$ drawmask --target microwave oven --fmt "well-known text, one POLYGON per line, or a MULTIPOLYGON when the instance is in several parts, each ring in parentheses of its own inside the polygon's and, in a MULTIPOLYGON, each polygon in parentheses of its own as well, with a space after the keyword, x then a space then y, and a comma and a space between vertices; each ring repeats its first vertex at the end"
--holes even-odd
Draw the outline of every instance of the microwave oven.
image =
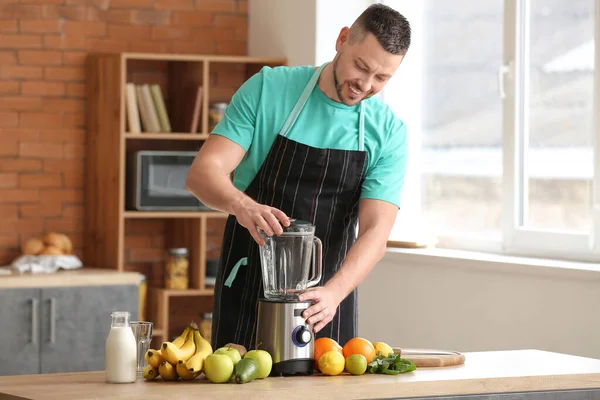
POLYGON ((127 209, 134 210, 154 211, 159 210, 170 211, 179 211, 210 210, 199 201, 195 196, 186 189, 185 183, 189 169, 197 153, 193 151, 163 151, 146 150, 127 153, 127 209))

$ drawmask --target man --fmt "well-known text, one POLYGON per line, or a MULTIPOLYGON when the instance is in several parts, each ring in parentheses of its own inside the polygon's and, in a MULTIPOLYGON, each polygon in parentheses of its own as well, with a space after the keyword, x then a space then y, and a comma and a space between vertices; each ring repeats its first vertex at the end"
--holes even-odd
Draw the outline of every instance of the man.
POLYGON ((303 293, 298 300, 313 302, 302 315, 314 328, 315 336, 332 338, 342 345, 357 334, 357 303, 356 288, 385 253, 387 240, 398 211, 406 164, 406 127, 374 94, 381 91, 400 65, 410 45, 410 27, 408 21, 396 11, 380 3, 367 8, 351 26, 342 29, 336 42, 336 55, 333 61, 317 68, 311 66, 264 68, 245 82, 233 97, 222 120, 202 147, 192 165, 186 183, 189 191, 208 206, 228 213, 214 299, 212 343, 216 349, 230 342, 254 348, 258 299, 262 292, 262 278, 258 246, 265 245, 257 230, 262 229, 267 235, 280 234, 291 218, 308 221, 316 226, 316 236, 323 241, 323 271, 322 284, 303 293), (235 170, 233 183, 229 175, 235 170))

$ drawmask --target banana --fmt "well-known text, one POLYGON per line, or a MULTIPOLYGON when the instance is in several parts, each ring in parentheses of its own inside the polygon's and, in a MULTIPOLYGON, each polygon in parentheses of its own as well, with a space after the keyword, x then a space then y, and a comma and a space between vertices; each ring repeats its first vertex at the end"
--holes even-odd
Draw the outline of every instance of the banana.
POLYGON ((163 355, 163 359, 169 362, 177 363, 178 359, 179 349, 171 342, 163 342, 161 346, 161 352, 163 355))
POLYGON ((163 358, 161 354, 160 350, 149 349, 146 353, 144 357, 146 362, 152 367, 154 368, 158 368, 163 358))
POLYGON ((153 367, 149 363, 143 370, 143 377, 148 380, 152 380, 156 378, 159 374, 158 369, 153 367))
POLYGON ((212 354, 213 352, 210 342, 209 342, 201 336, 198 330, 193 330, 195 346, 196 346, 196 351, 194 355, 187 361, 186 366, 189 372, 194 373, 200 373, 203 369, 204 361, 208 355, 212 354))
POLYGON ((193 340, 187 340, 181 348, 177 348, 172 342, 163 342, 161 352, 165 360, 174 365, 176 365, 179 360, 186 362, 194 355, 196 348, 195 344, 193 340))
POLYGON ((160 365, 158 369, 159 375, 165 380, 177 380, 178 376, 175 367, 170 363, 165 360, 163 360, 160 365))
POLYGON ((183 345, 187 340, 190 329, 191 329, 189 325, 188 325, 181 335, 174 340, 173 341, 172 343, 178 348, 181 348, 183 345))
POLYGON ((187 370, 186 364, 183 360, 179 360, 176 367, 176 371, 178 375, 178 376, 182 378, 182 380, 191 380, 196 378, 200 373, 201 372, 191 372, 187 370))

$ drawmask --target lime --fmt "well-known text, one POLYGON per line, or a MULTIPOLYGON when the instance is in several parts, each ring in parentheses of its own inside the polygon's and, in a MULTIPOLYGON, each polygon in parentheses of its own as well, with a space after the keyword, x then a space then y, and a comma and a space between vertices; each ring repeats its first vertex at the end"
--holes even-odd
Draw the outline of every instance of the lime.
POLYGON ((353 375, 360 375, 366 372, 367 366, 367 361, 365 357, 361 354, 352 354, 346 358, 345 365, 346 371, 353 375))

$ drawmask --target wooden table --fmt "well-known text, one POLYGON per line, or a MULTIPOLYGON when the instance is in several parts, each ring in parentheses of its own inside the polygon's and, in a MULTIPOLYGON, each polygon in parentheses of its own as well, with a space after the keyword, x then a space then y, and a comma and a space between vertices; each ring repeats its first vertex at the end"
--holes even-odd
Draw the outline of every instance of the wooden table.
MULTIPOLYGON (((520 400, 529 398, 570 400, 600 398, 600 360, 534 350, 466 353, 466 363, 460 366, 437 368, 421 368, 411 373, 395 376, 366 374, 361 376, 341 375, 332 377, 320 375, 305 377, 273 377, 244 384, 212 384, 203 375, 192 381, 167 382, 160 380, 149 382, 140 377, 134 384, 105 384, 103 372, 98 372, 0 377, 0 399, 5 394, 34 399, 152 399, 200 397, 204 398, 283 399, 303 399, 412 398, 416 397, 433 399, 439 396, 453 396, 444 399, 461 399, 466 395, 480 395, 468 399, 479 399, 490 398, 484 394, 521 393, 520 400)), ((510 399, 515 397, 499 395, 493 399, 510 399)))
POLYGON ((421 368, 411 373, 394 376, 366 374, 361 376, 341 375, 333 377, 318 375, 307 377, 273 377, 244 384, 211 384, 203 375, 192 381, 167 382, 159 380, 149 382, 140 377, 134 384, 105 384, 103 372, 98 372, 0 377, 0 399, 3 394, 35 399, 125 399, 205 398, 279 399, 303 399, 412 398, 416 397, 433 399, 439 396, 450 396, 443 399, 461 399, 467 395, 478 395, 468 399, 489 399, 485 394, 513 393, 494 397, 494 399, 514 399, 514 393, 520 393, 519 399, 556 399, 567 400, 600 398, 600 360, 533 350, 485 352, 466 353, 466 363, 460 366, 436 368, 421 368))

